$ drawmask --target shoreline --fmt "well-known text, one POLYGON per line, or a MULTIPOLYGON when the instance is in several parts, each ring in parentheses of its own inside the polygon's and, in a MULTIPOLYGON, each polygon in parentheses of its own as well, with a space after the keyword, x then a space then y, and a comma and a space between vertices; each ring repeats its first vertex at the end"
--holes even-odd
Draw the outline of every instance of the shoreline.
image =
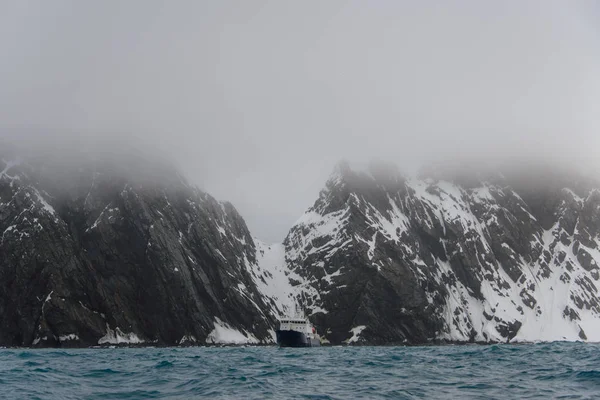
MULTIPOLYGON (((120 343, 118 344, 82 346, 60 346, 52 347, 36 346, 32 347, 22 346, 0 346, 0 350, 64 350, 87 349, 117 349, 130 348, 134 349, 149 348, 227 348, 270 347, 279 347, 274 343, 263 344, 259 343, 245 344, 202 344, 180 345, 156 344, 136 344, 120 343)), ((370 347, 435 347, 458 346, 483 346, 504 345, 513 346, 534 345, 558 343, 570 343, 599 344, 600 342, 591 342, 580 340, 575 341, 559 340, 553 341, 515 342, 434 342, 407 344, 409 343, 369 344, 323 344, 319 347, 347 347, 351 348, 370 347)))

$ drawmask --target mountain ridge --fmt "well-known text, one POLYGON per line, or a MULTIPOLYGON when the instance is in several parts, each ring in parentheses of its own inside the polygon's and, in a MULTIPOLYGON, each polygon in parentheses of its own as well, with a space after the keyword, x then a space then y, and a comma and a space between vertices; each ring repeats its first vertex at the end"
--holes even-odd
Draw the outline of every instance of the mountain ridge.
MULTIPOLYGON (((304 272, 317 291, 326 292, 331 284, 326 277, 336 273, 337 287, 351 292, 345 296, 360 301, 349 314, 336 305, 335 299, 344 294, 308 299, 308 305, 315 304, 317 310, 335 308, 333 313, 316 313, 314 320, 326 331, 338 329, 336 341, 355 341, 362 337, 367 343, 426 342, 435 339, 464 342, 473 341, 498 341, 573 340, 587 338, 586 331, 594 332, 598 314, 597 277, 597 254, 590 254, 597 246, 596 190, 589 188, 587 199, 582 199, 571 190, 558 187, 546 197, 547 202, 530 207, 502 175, 497 175, 495 184, 471 180, 467 185, 459 175, 459 184, 430 178, 407 179, 399 175, 383 181, 364 171, 354 172, 343 162, 334 172, 318 199, 284 241, 292 254, 291 268, 304 272), (552 276, 564 284, 570 281, 572 272, 576 271, 576 288, 561 297, 561 307, 545 304, 535 285, 546 285, 545 292, 564 287, 556 281, 549 286, 547 279, 552 276), (526 331, 535 324, 542 326, 552 325, 568 333, 547 336, 526 331), (581 320, 579 313, 587 315, 580 325, 593 324, 587 330, 576 323, 563 323, 564 318, 549 322, 543 318, 554 318, 555 313, 571 318, 571 322, 581 320), (387 287, 390 296, 374 296, 365 289, 364 283, 376 287, 387 287), (533 213, 550 218, 550 229, 544 229, 533 213), (325 263, 340 266, 335 271, 323 269, 325 263), (585 227, 585 234, 575 230, 576 226, 585 227), (412 315, 405 321, 401 318, 403 312, 412 315), (395 315, 399 320, 390 323, 390 315, 395 315), (377 313, 383 309, 396 311, 377 313)), ((529 199, 534 192, 520 192, 529 199)))
POLYGON ((0 161, 0 329, 0 346, 80 346, 119 344, 273 343, 277 317, 290 312, 297 303, 304 307, 325 341, 334 344, 414 344, 438 342, 493 342, 567 340, 600 341, 600 303, 596 284, 600 276, 600 186, 594 180, 545 175, 536 182, 516 174, 482 173, 463 168, 432 168, 415 178, 403 176, 395 165, 377 161, 359 169, 344 161, 337 164, 314 204, 297 220, 282 243, 268 245, 254 238, 233 204, 218 201, 188 183, 178 171, 140 157, 125 168, 109 163, 86 162, 74 169, 68 164, 48 167, 45 160, 17 161, 13 153, 0 161))

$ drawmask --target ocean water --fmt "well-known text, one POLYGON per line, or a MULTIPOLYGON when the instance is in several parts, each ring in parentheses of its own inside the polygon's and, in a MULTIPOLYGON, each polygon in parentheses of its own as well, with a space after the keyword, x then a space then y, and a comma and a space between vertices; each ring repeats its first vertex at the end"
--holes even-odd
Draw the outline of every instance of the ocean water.
POLYGON ((571 399, 600 398, 600 345, 577 343, 555 343, 523 345, 488 345, 409 347, 330 347, 299 349, 280 349, 276 347, 132 348, 59 350, 0 349, 0 399, 177 399, 209 398, 214 399, 372 399, 455 398, 466 399, 567 398, 571 399))

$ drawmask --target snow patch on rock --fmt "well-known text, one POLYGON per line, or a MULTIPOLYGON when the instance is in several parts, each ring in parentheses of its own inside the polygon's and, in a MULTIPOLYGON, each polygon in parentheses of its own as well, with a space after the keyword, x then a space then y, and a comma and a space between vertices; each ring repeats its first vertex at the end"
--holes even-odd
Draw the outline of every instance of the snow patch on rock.
POLYGON ((107 323, 106 335, 98 340, 98 345, 109 344, 140 344, 146 342, 141 339, 134 333, 125 333, 118 327, 112 330, 107 323))
POLYGON ((251 334, 246 331, 242 332, 232 327, 218 318, 215 318, 213 331, 210 332, 206 340, 206 343, 213 344, 256 344, 260 342, 251 334))
POLYGON ((71 333, 72 334, 63 335, 59 336, 59 340, 60 342, 73 341, 77 341, 79 340, 79 336, 77 334, 71 333))
POLYGON ((352 333, 352 337, 346 340, 345 343, 350 344, 358 342, 360 338, 360 335, 365 328, 366 330, 366 326, 362 325, 361 326, 357 326, 351 329, 350 332, 352 333))

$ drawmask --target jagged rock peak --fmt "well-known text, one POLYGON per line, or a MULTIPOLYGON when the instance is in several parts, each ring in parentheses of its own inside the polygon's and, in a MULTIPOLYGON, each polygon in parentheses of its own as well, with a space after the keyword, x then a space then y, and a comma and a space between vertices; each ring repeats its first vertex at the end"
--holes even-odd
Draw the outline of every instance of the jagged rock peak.
POLYGON ((599 340, 597 327, 600 323, 600 299, 597 286, 600 279, 600 192, 588 181, 578 193, 573 189, 579 182, 572 172, 549 169, 519 171, 515 167, 504 173, 474 168, 432 168, 427 178, 407 180, 392 190, 366 173, 357 173, 343 164, 317 201, 292 228, 284 243, 289 268, 298 276, 296 286, 302 294, 302 300, 318 327, 332 343, 382 343, 399 342, 422 343, 434 340, 477 341, 599 340))
POLYGON ((337 163, 325 185, 324 192, 320 195, 326 195, 332 192, 339 194, 348 194, 352 192, 358 192, 371 191, 377 187, 382 187, 389 191, 395 191, 400 190, 406 179, 401 173, 398 167, 394 163, 378 160, 372 160, 367 163, 351 163, 346 160, 343 160, 337 163))

